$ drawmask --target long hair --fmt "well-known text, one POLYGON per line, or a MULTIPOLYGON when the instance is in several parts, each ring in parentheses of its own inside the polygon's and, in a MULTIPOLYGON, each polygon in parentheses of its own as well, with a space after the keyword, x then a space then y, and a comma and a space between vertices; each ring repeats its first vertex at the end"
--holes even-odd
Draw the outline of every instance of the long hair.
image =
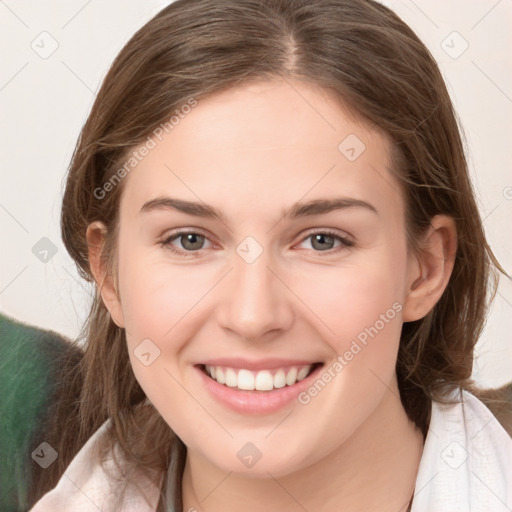
MULTIPOLYGON (((328 89, 361 117, 391 137, 393 169, 404 189, 408 244, 414 250, 433 216, 443 213, 454 218, 459 239, 454 268, 446 290, 434 308, 423 319, 403 324, 396 368, 401 399, 408 416, 425 435, 429 425, 431 400, 445 401, 446 385, 472 390, 477 389, 471 378, 474 348, 483 327, 488 304, 496 287, 497 269, 503 272, 487 243, 468 173, 461 131, 449 94, 434 58, 412 30, 392 11, 373 0, 176 0, 143 26, 122 49, 107 74, 78 140, 69 169, 62 208, 61 225, 63 241, 83 278, 93 282, 85 234, 88 224, 101 220, 108 228, 102 257, 115 276, 116 244, 119 225, 119 204, 124 182, 118 174, 134 148, 145 142, 153 130, 186 104, 250 81, 268 78, 297 79, 328 89), (117 183, 105 194, 104 183, 117 183)), ((137 408, 146 398, 130 367, 124 330, 115 325, 97 293, 81 338, 86 349, 78 368, 63 376, 70 396, 61 403, 75 404, 72 414, 62 406, 55 414, 61 438, 59 463, 40 485, 39 494, 53 485, 81 444, 107 419, 111 417, 110 441, 119 446, 126 458, 144 469, 166 474, 171 452, 177 454, 175 509, 181 510, 181 476, 186 454, 185 447, 154 408, 137 408)))

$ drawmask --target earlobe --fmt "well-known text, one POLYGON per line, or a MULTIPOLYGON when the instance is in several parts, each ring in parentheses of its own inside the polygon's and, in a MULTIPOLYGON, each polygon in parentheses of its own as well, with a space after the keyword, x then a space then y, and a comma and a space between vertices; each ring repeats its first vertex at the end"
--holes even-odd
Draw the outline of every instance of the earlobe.
POLYGON ((124 327, 124 319, 120 299, 114 277, 107 268, 102 255, 107 229, 103 223, 96 221, 88 226, 86 235, 88 247, 88 254, 91 271, 95 280, 97 289, 101 295, 102 299, 114 322, 120 327, 124 327))
POLYGON ((408 287, 404 303, 403 316, 403 322, 419 320, 429 313, 441 297, 448 284, 454 265, 457 246, 457 233, 454 219, 445 215, 438 215, 433 218, 425 235, 420 244, 420 249, 418 253, 410 255, 408 278, 408 287))

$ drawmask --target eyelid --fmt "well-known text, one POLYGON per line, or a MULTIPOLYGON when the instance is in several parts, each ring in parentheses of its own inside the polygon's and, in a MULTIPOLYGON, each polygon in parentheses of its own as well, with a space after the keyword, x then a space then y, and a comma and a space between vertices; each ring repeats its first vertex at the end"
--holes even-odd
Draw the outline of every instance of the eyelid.
POLYGON ((306 249, 307 253, 312 253, 316 256, 325 257, 334 256, 338 255, 341 251, 345 251, 354 247, 355 243, 352 237, 346 233, 345 235, 341 235, 338 231, 327 228, 322 229, 320 228, 314 228, 306 233, 301 239, 300 244, 315 235, 326 235, 335 238, 341 242, 338 247, 322 251, 317 251, 310 249, 306 249))
POLYGON ((325 234, 339 239, 347 243, 355 244, 353 237, 345 231, 341 233, 337 230, 329 228, 313 228, 307 231, 302 237, 301 242, 313 235, 318 234, 325 234))
MULTIPOLYGON (((215 245, 215 242, 211 239, 210 235, 203 230, 199 228, 178 228, 175 230, 167 233, 163 236, 159 242, 163 246, 168 245, 173 239, 177 239, 184 235, 191 234, 196 234, 201 236, 208 240, 211 244, 215 245)), ((188 253, 198 253, 203 249, 196 251, 185 251, 188 253)), ((177 251, 181 251, 179 248, 177 251)))
MULTIPOLYGON (((309 253, 313 253, 320 256, 336 255, 343 250, 349 249, 356 246, 352 236, 347 233, 343 235, 337 231, 330 228, 312 228, 303 235, 297 245, 302 243, 312 236, 319 234, 326 235, 335 238, 341 242, 340 246, 323 251, 317 251, 310 249, 305 249, 309 253)), ((196 234, 202 236, 212 244, 217 245, 205 231, 199 228, 177 228, 176 230, 164 236, 159 242, 162 247, 166 248, 172 252, 181 255, 195 257, 199 257, 205 249, 201 249, 194 251, 187 251, 173 247, 171 242, 187 234, 196 234)))

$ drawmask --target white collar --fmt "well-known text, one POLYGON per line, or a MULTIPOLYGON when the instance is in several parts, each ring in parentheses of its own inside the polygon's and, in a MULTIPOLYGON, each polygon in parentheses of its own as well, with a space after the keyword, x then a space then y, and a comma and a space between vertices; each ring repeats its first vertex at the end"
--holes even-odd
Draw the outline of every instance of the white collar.
POLYGON ((436 402, 432 402, 432 416, 416 481, 415 494, 411 512, 466 512, 470 511, 495 512, 510 512, 512 508, 512 439, 485 405, 473 395, 466 391, 462 391, 463 400, 451 405, 446 405, 436 402))
MULTIPOLYGON (((470 393, 462 391, 463 401, 447 406, 432 401, 432 414, 416 481, 415 494, 411 512, 510 512, 512 508, 512 440, 486 406, 470 393)), ((96 460, 97 444, 109 425, 107 421, 91 437, 71 462, 57 486, 38 501, 30 512, 98 512, 114 512, 117 492, 121 489, 119 483, 110 480, 96 460)), ((161 487, 139 474, 134 480, 146 491, 147 501, 133 483, 128 486, 125 499, 119 510, 126 512, 155 512, 161 487)), ((108 466, 114 467, 110 459, 108 466)))
MULTIPOLYGON (((98 461, 98 453, 99 445, 109 425, 109 419, 93 434, 71 462, 55 488, 43 496, 34 506, 30 512, 82 512, 154 512, 157 508, 160 491, 160 486, 150 481, 139 472, 131 477, 121 506, 117 505, 118 501, 117 497, 124 487, 122 480, 118 481, 108 476, 98 461), (136 487, 132 482, 136 482, 140 488, 136 487)), ((119 475, 117 468, 113 462, 111 452, 106 464, 107 469, 113 471, 114 475, 119 475)))

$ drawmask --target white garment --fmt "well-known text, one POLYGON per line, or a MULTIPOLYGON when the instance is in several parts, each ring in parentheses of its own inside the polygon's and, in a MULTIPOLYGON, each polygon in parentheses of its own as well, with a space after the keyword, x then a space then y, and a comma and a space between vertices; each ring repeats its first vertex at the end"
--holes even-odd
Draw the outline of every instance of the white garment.
POLYGON ((463 401, 456 404, 445 406, 433 401, 431 420, 416 481, 415 494, 411 512, 512 512, 512 439, 486 406, 478 399, 466 391, 462 391, 463 401))
MULTIPOLYGON (((486 406, 470 393, 462 391, 463 402, 445 406, 433 401, 431 419, 417 477, 412 512, 512 512, 512 440, 486 406)), ((110 482, 94 457, 94 446, 108 424, 104 424, 88 441, 72 461, 55 489, 43 496, 30 511, 37 512, 111 512, 115 510, 115 484, 110 482)), ((132 486, 128 488, 127 498, 118 509, 124 512, 155 512, 159 497, 159 485, 136 478, 139 484, 146 485, 148 501, 132 486)))
MULTIPOLYGON (((73 459, 54 489, 44 495, 29 512, 154 512, 157 507, 159 496, 159 486, 149 481, 142 475, 136 474, 131 477, 131 481, 143 488, 148 499, 146 500, 141 491, 134 485, 128 485, 125 497, 121 505, 118 504, 117 493, 124 487, 119 482, 108 477, 98 461, 97 454, 98 442, 105 432, 109 424, 108 420, 96 431, 73 459)), ((112 462, 111 453, 106 465, 107 469, 117 474, 116 466, 112 462)))

